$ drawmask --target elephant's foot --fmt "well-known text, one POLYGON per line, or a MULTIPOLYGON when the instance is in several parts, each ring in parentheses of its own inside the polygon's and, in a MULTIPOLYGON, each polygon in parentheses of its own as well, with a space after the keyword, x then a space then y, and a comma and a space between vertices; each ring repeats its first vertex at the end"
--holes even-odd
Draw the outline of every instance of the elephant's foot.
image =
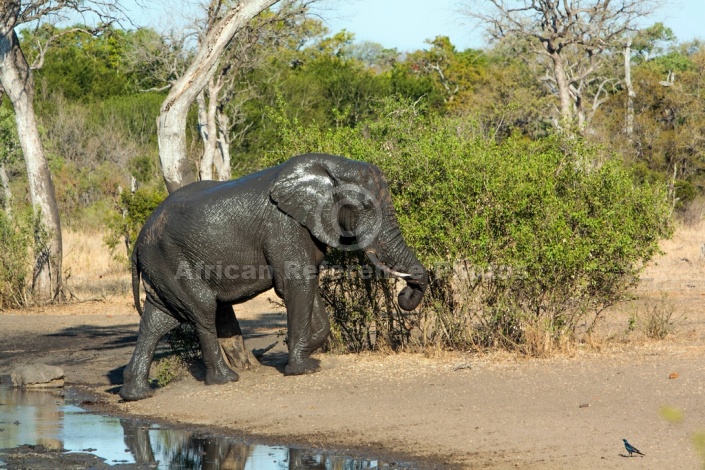
POLYGON ((231 382, 235 382, 239 380, 239 375, 234 371, 226 366, 224 366, 216 370, 208 370, 206 374, 205 383, 209 385, 225 384, 231 382))
POLYGON ((321 370, 320 361, 309 357, 298 361, 293 361, 290 357, 289 362, 285 368, 285 375, 289 376, 294 375, 299 375, 310 374, 318 372, 321 370))
POLYGON ((151 397, 153 393, 148 381, 135 381, 124 383, 119 392, 119 396, 126 401, 135 401, 151 397))

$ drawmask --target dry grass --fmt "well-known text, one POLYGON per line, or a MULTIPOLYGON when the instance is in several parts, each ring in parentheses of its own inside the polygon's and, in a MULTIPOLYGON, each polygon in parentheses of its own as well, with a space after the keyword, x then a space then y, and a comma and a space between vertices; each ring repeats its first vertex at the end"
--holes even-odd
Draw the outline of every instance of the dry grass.
POLYGON ((688 341, 702 341, 705 306, 705 222, 701 221, 696 223, 692 222, 677 225, 674 236, 669 240, 663 240, 660 244, 663 254, 656 257, 645 267, 639 284, 632 294, 633 300, 618 304, 605 311, 596 333, 596 341, 601 342, 601 338, 623 342, 640 342, 647 341, 668 335, 670 341, 679 341, 679 338, 688 338, 688 341))
POLYGON ((64 253, 63 266, 67 279, 65 283, 70 293, 82 300, 89 298, 99 298, 126 294, 129 290, 130 281, 129 272, 125 263, 114 260, 103 240, 105 235, 101 233, 74 232, 68 230, 63 233, 63 248, 64 253))
POLYGON ((646 268, 642 276, 642 281, 639 287, 640 292, 645 293, 680 292, 687 292, 695 287, 701 287, 695 284, 705 278, 705 221, 694 224, 680 224, 671 240, 663 240, 660 245, 664 253, 653 260, 646 268))

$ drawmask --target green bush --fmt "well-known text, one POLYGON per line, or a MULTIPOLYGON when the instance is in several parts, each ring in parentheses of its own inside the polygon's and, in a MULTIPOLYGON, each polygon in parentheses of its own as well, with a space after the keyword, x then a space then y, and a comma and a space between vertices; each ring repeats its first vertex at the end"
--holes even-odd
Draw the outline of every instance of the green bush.
MULTIPOLYGON (((366 285, 352 282, 345 289, 348 302, 329 303, 333 295, 321 284, 334 320, 334 332, 350 330, 349 317, 362 322, 360 312, 365 311, 365 325, 377 333, 379 321, 404 322, 409 334, 385 339, 393 347, 435 345, 447 348, 490 347, 514 348, 530 354, 541 354, 571 339, 579 323, 596 318, 604 308, 620 300, 628 288, 635 286, 642 265, 658 252, 658 240, 672 234, 665 186, 637 180, 614 155, 604 159, 601 151, 580 140, 565 142, 556 137, 532 141, 514 136, 500 143, 485 137, 471 121, 421 114, 410 104, 387 101, 376 115, 383 116, 353 129, 345 128, 322 130, 314 126, 304 127, 274 112, 283 145, 269 156, 269 163, 276 163, 301 152, 327 152, 377 164, 389 182, 403 236, 430 272, 431 284, 417 316, 400 318, 398 306, 375 303, 366 285)), ((347 348, 359 349, 356 342, 347 348)))
POLYGON ((28 290, 32 263, 31 252, 33 245, 33 235, 36 219, 30 210, 18 213, 12 217, 0 210, 0 245, 2 249, 0 253, 0 309, 26 306, 28 302, 28 290))
POLYGON ((126 249, 125 253, 128 259, 139 232, 150 214, 166 197, 166 193, 162 189, 140 188, 133 192, 123 191, 120 195, 116 205, 116 210, 109 214, 106 222, 108 231, 105 241, 116 259, 124 259, 122 251, 117 248, 122 244, 126 249))
POLYGON ((184 322, 167 334, 165 338, 170 348, 170 353, 159 360, 156 364, 154 379, 158 386, 162 387, 175 380, 185 376, 191 366, 202 360, 202 356, 195 326, 192 323, 184 322))

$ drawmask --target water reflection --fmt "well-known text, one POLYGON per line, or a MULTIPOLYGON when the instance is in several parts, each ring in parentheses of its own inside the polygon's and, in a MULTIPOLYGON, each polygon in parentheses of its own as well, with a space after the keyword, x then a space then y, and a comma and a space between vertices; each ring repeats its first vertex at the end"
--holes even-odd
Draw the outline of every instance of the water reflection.
POLYGON ((358 459, 307 450, 247 443, 225 436, 215 436, 164 427, 138 420, 119 418, 89 413, 75 405, 81 400, 68 388, 66 397, 50 392, 33 392, 0 386, 0 449, 16 447, 25 444, 41 444, 49 448, 88 452, 105 459, 108 464, 135 463, 162 469, 264 470, 275 469, 325 469, 336 470, 384 468, 414 468, 409 465, 376 460, 358 459))

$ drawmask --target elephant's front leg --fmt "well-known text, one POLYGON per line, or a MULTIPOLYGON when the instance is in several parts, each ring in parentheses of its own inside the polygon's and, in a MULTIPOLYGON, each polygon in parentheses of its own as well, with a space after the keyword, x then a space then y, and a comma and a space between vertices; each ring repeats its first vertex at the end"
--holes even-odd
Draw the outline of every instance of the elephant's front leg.
POLYGON ((324 302, 317 288, 316 287, 313 300, 311 331, 312 331, 311 341, 310 345, 313 351, 323 346, 329 335, 330 331, 330 323, 324 302))
POLYGON ((315 334, 313 310, 318 303, 314 300, 317 295, 316 287, 312 282, 302 283, 295 282, 288 285, 284 297, 287 313, 289 360, 285 370, 285 375, 298 375, 314 373, 320 371, 320 362, 310 357, 314 350, 322 344, 320 336, 315 334))
POLYGON ((205 381, 206 385, 221 384, 238 381, 239 377, 237 373, 228 367, 221 353, 219 344, 217 338, 215 322, 215 317, 212 322, 197 323, 196 327, 202 354, 206 370, 206 376, 205 381))

